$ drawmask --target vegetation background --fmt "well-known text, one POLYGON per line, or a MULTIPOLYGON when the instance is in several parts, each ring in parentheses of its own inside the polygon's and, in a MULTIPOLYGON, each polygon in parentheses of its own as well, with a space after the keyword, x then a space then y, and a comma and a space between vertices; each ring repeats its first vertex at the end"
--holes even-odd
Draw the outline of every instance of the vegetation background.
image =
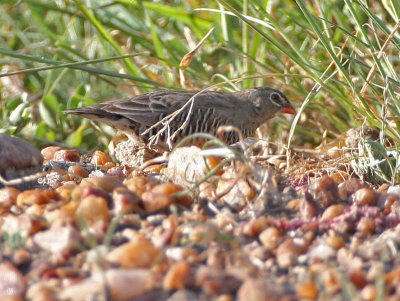
POLYGON ((64 109, 90 105, 112 98, 133 95, 156 89, 203 89, 208 87, 228 91, 263 85, 275 87, 285 92, 299 111, 293 122, 280 115, 271 122, 269 139, 277 143, 290 141, 294 145, 313 147, 333 141, 348 129, 366 123, 377 127, 392 137, 395 144, 400 141, 398 131, 400 111, 399 93, 400 5, 397 0, 372 1, 334 0, 322 1, 284 0, 185 0, 142 1, 128 0, 55 0, 2 0, 0 7, 0 131, 33 140, 41 146, 59 143, 63 145, 85 149, 106 148, 115 132, 102 124, 99 132, 86 120, 62 114, 64 109), (211 28, 215 28, 184 70, 179 66, 182 58, 204 38, 211 28), (180 70, 185 73, 186 87, 181 86, 180 70))

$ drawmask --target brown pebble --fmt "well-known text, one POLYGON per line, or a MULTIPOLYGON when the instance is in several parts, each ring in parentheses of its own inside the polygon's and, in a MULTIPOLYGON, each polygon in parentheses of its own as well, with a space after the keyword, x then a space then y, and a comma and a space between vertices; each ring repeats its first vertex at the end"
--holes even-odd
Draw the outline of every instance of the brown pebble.
POLYGON ((56 189, 60 196, 61 197, 67 200, 71 198, 71 194, 74 188, 78 186, 77 185, 74 181, 68 181, 70 182, 66 182, 61 186, 57 188, 56 189))
POLYGON ((263 301, 292 301, 296 300, 294 294, 286 289, 284 284, 270 280, 264 279, 252 279, 250 278, 244 281, 237 293, 237 300, 240 301, 258 300, 263 301))
POLYGON ((27 190, 20 193, 17 197, 17 206, 38 204, 39 205, 46 204, 52 201, 52 200, 56 201, 60 199, 59 195, 56 191, 48 189, 34 189, 30 190, 27 190))
POLYGON ((155 264, 157 260, 161 260, 160 255, 160 250, 154 247, 154 245, 145 239, 141 239, 143 240, 129 242, 122 245, 116 248, 110 252, 106 255, 106 259, 111 263, 116 264, 126 269, 139 268, 148 268, 155 264))
POLYGON ((278 245, 282 238, 282 234, 281 233, 277 228, 273 227, 269 227, 260 233, 259 238, 263 245, 268 248, 273 250, 276 249, 278 245))
POLYGON ((146 177, 141 175, 137 175, 129 178, 124 181, 124 183, 128 188, 130 190, 137 194, 140 197, 142 197, 142 193, 147 190, 150 190, 153 185, 151 184, 153 183, 149 183, 149 179, 146 177))
POLYGON ((184 206, 190 206, 191 204, 191 200, 187 195, 175 196, 177 194, 181 192, 183 192, 183 188, 180 186, 173 183, 163 183, 155 186, 150 190, 154 193, 157 193, 166 194, 173 197, 175 201, 173 202, 180 204, 184 206))
POLYGON ((359 289, 361 289, 365 287, 367 283, 367 280, 366 273, 364 270, 360 269, 351 269, 348 273, 348 279, 359 289))
POLYGON ((345 242, 342 236, 335 234, 331 234, 325 239, 328 244, 329 245, 334 248, 338 250, 338 249, 342 248, 345 244, 345 242))
POLYGON ((262 231, 268 227, 268 225, 272 224, 271 220, 265 217, 259 217, 261 218, 252 219, 246 223, 243 230, 244 234, 248 235, 249 236, 255 236, 259 235, 262 231))
POLYGON ((110 176, 116 177, 120 179, 123 179, 127 177, 129 170, 124 166, 110 166, 110 168, 106 169, 107 171, 107 175, 110 176))
POLYGON ((174 200, 172 197, 166 194, 162 193, 155 193, 151 191, 145 191, 142 195, 143 204, 146 211, 146 212, 151 213, 167 210, 171 204, 173 204, 174 200))
POLYGON ((112 162, 112 158, 107 154, 99 150, 96 150, 93 155, 90 163, 91 163, 97 166, 102 166, 109 162, 112 162))
POLYGON ((178 262, 173 264, 169 269, 163 280, 163 288, 166 290, 184 289, 188 282, 189 278, 191 275, 191 268, 190 266, 187 262, 183 261, 182 262, 178 262))
POLYGON ((84 186, 88 186, 105 191, 106 192, 111 193, 114 189, 118 187, 122 187, 123 185, 122 181, 119 178, 110 176, 104 176, 102 177, 95 177, 87 178, 83 179, 80 185, 84 186))
POLYGON ((308 281, 306 282, 301 282, 297 284, 296 285, 296 294, 299 299, 316 300, 318 296, 318 290, 317 286, 315 282, 308 281))
POLYGON ((119 187, 114 190, 112 195, 113 205, 114 212, 117 214, 124 214, 139 211, 142 205, 142 201, 140 197, 135 193, 128 189, 124 187, 119 187))
POLYGON ((325 175, 310 184, 307 191, 312 197, 316 203, 323 208, 327 208, 331 205, 338 203, 340 201, 339 196, 338 190, 338 186, 334 180, 329 176, 325 175))
POLYGON ((330 220, 342 214, 343 212, 346 208, 346 206, 342 204, 334 204, 336 205, 332 205, 325 209, 322 215, 321 220, 326 221, 326 220, 330 220))
POLYGON ((362 217, 359 221, 357 227, 357 231, 365 235, 370 235, 374 233, 375 231, 375 225, 374 218, 370 217, 362 217))
POLYGON ((386 193, 381 193, 378 199, 378 204, 379 208, 383 209, 385 214, 390 214, 388 213, 392 212, 392 207, 394 204, 398 204, 400 201, 400 196, 396 194, 386 193))
POLYGON ((377 192, 387 192, 388 188, 389 190, 390 184, 386 183, 385 183, 383 184, 382 185, 378 187, 377 192))
POLYGON ((276 252, 277 256, 276 260, 277 260, 278 265, 282 268, 287 268, 296 264, 298 259, 298 255, 299 255, 301 251, 300 247, 295 244, 291 238, 287 238, 286 240, 281 243, 278 247, 276 252))
POLYGON ((27 250, 23 249, 18 249, 20 250, 16 250, 13 255, 13 263, 18 266, 29 263, 31 260, 31 256, 29 252, 27 250))
POLYGON ((37 301, 50 301, 57 300, 57 298, 56 289, 52 287, 48 284, 44 284, 43 282, 37 282, 37 283, 30 285, 27 291, 26 296, 28 300, 37 301))
POLYGON ((78 224, 84 223, 84 225, 91 226, 97 222, 101 221, 106 225, 108 225, 109 219, 109 214, 108 207, 106 199, 92 195, 89 195, 81 200, 75 212, 75 218, 78 224))
MULTIPOLYGON (((207 173, 214 169, 215 168, 222 162, 222 158, 217 157, 213 156, 207 156, 206 159, 206 168, 205 172, 207 173)), ((216 175, 221 175, 223 174, 223 170, 221 166, 216 172, 216 175)))
POLYGON ((151 165, 143 169, 143 173, 146 174, 156 173, 160 173, 162 169, 163 169, 167 166, 164 164, 154 164, 152 165, 151 165))
POLYGON ((344 200, 345 200, 354 193, 358 190, 362 188, 366 188, 367 186, 364 182, 358 179, 354 178, 350 178, 350 179, 345 181, 338 186, 339 194, 340 198, 344 200))
POLYGON ((56 152, 55 153, 54 155, 53 160, 58 161, 75 162, 79 162, 80 160, 80 155, 78 150, 74 149, 69 149, 71 150, 60 150, 56 152))
POLYGON ((334 181, 338 184, 339 184, 350 178, 348 174, 349 173, 347 173, 343 171, 340 171, 333 173, 331 176, 334 181))
POLYGON ((7 208, 9 208, 11 205, 16 204, 17 200, 17 196, 19 195, 20 191, 17 189, 13 187, 6 187, 1 189, 0 190, 0 207, 7 208))
POLYGON ((75 179, 80 180, 89 176, 89 172, 85 169, 82 167, 78 165, 73 165, 68 168, 68 172, 69 176, 75 179))
POLYGON ((301 198, 299 210, 300 214, 302 220, 309 221, 311 220, 319 214, 319 208, 317 204, 314 200, 308 200, 305 198, 303 198, 302 200, 301 198))
POLYGON ((290 200, 286 205, 286 209, 289 210, 293 211, 297 211, 299 210, 302 199, 298 198, 297 198, 290 200))
POLYGON ((377 204, 378 196, 372 189, 368 188, 361 188, 354 193, 352 197, 352 201, 357 205, 359 206, 363 206, 367 205, 369 206, 373 206, 377 204))
POLYGON ((175 194, 182 191, 181 187, 175 184, 171 183, 163 183, 155 186, 149 191, 145 191, 142 195, 143 204, 145 209, 148 213, 154 213, 154 212, 167 210, 171 204, 176 203, 186 206, 190 205, 191 201, 189 197, 185 195, 178 197, 174 197, 174 193, 175 194))
POLYGON ((41 153, 44 159, 47 160, 53 160, 54 158, 55 153, 60 150, 61 150, 61 147, 57 146, 50 146, 41 150, 41 153))

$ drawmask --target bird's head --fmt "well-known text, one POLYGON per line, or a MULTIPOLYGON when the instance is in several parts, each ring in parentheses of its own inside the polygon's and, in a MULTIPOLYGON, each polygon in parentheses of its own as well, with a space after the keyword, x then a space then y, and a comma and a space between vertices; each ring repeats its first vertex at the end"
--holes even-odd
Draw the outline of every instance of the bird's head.
POLYGON ((247 96, 249 101, 253 104, 253 109, 256 116, 262 119, 267 120, 273 117, 276 113, 280 112, 290 114, 295 114, 296 112, 294 108, 289 101, 282 92, 274 89, 262 87, 260 87, 247 90, 249 92, 247 96))

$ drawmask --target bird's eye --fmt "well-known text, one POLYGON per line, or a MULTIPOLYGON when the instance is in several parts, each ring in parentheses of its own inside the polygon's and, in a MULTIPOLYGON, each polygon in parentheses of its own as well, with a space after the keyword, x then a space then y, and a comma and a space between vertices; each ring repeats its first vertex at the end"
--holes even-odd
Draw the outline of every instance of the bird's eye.
POLYGON ((274 92, 274 93, 271 94, 271 100, 275 102, 279 103, 280 99, 280 98, 279 94, 274 92))
POLYGON ((281 106, 281 98, 279 94, 275 92, 273 92, 270 97, 269 99, 270 99, 273 104, 279 107, 281 106))

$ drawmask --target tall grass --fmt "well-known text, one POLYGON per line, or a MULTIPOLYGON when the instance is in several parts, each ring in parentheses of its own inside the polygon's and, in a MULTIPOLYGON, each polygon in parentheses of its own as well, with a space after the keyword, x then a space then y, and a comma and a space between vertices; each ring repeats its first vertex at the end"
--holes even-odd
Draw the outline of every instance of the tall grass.
POLYGON ((64 0, 55 1, 33 0, 17 1, 7 0, 0 3, 0 54, 1 76, 0 123, 2 131, 34 139, 41 144, 60 143, 83 148, 92 148, 107 144, 114 131, 106 126, 101 126, 102 131, 98 131, 85 120, 64 115, 62 111, 67 108, 90 105, 110 98, 137 94, 160 88, 180 89, 179 66, 181 58, 201 40, 211 27, 216 27, 184 72, 190 87, 198 89, 222 83, 218 88, 226 91, 263 85, 272 86, 284 91, 299 110, 294 122, 280 115, 271 122, 268 134, 270 140, 278 143, 290 140, 291 144, 315 146, 332 140, 349 128, 358 126, 365 122, 379 128, 398 142, 399 91, 399 60, 400 38, 398 31, 400 16, 400 6, 397 1, 304 1, 230 0, 144 1, 124 0, 114 1, 64 0))

